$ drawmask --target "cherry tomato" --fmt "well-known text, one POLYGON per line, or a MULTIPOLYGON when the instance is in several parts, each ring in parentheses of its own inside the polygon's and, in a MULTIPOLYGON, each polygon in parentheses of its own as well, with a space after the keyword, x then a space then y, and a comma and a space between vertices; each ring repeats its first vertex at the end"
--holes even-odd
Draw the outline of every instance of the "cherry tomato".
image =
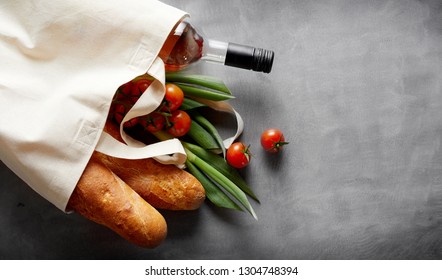
POLYGON ((162 114, 155 112, 154 112, 142 117, 140 117, 139 123, 148 131, 152 133, 157 132, 161 130, 165 127, 166 120, 164 116, 162 114))
POLYGON ((116 122, 119 124, 121 123, 127 111, 126 110, 125 106, 122 104, 115 104, 113 114, 114 112, 114 117, 116 122))
POLYGON ((285 142, 285 138, 284 135, 281 130, 280 130, 276 128, 269 128, 271 129, 266 129, 261 135, 261 144, 265 151, 272 153, 277 153, 282 149, 284 145, 288 144, 288 142, 285 142))
POLYGON ((184 95, 183 91, 178 86, 174 84, 170 83, 166 84, 166 90, 164 100, 164 106, 162 107, 162 111, 168 112, 172 112, 178 109, 181 105, 183 103, 184 95))
MULTIPOLYGON (((114 108, 114 117, 115 121, 119 124, 121 124, 122 121, 128 110, 127 111, 127 106, 126 106, 123 104, 116 104, 114 108)), ((134 118, 124 123, 124 127, 131 127, 135 126, 138 122, 138 118, 134 118)))
POLYGON ((226 155, 226 159, 229 164, 234 167, 239 169, 244 167, 248 165, 251 159, 251 155, 250 153, 249 146, 245 146, 242 142, 234 142, 227 150, 226 155))
POLYGON ((136 80, 133 84, 131 89, 130 98, 133 104, 138 100, 141 95, 142 94, 143 94, 152 82, 151 80, 143 78, 143 79, 136 80))
POLYGON ((171 113, 173 114, 168 118, 170 125, 170 126, 167 130, 169 133, 176 137, 180 137, 185 135, 190 129, 191 123, 191 119, 190 117, 185 111, 181 110, 177 110, 171 113))
POLYGON ((124 96, 129 97, 131 93, 133 86, 133 81, 130 81, 120 86, 117 93, 119 93, 124 96))
POLYGON ((130 81, 120 86, 117 90, 113 98, 111 107, 110 112, 115 112, 115 109, 118 104, 124 103, 128 103, 128 99, 131 93, 132 87, 132 81, 130 81))

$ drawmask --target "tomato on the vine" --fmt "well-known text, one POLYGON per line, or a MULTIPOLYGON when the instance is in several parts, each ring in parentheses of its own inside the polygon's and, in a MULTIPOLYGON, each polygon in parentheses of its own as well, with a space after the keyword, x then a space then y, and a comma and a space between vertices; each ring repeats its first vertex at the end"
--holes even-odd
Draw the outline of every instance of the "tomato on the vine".
POLYGON ((289 143, 285 141, 285 139, 284 135, 282 131, 276 128, 269 128, 271 129, 266 129, 261 135, 261 144, 265 151, 272 153, 278 153, 283 147, 283 146, 288 144, 289 143))
POLYGON ((143 79, 136 80, 133 84, 131 88, 130 98, 133 103, 133 105, 146 90, 150 85, 152 82, 151 80, 143 78, 143 79))
POLYGON ((158 131, 162 130, 165 126, 166 120, 164 116, 160 113, 156 112, 153 112, 145 116, 139 117, 139 123, 148 131, 152 133, 158 132, 158 131))
POLYGON ((167 112, 172 112, 176 110, 182 105, 184 97, 184 94, 180 87, 174 84, 170 83, 168 83, 167 85, 166 83, 166 88, 163 106, 161 110, 167 112))
MULTIPOLYGON (((119 124, 121 124, 122 121, 128 110, 127 111, 127 106, 124 105, 126 104, 116 104, 114 108, 114 117, 115 121, 119 124)), ((131 127, 135 126, 138 122, 138 118, 134 118, 124 123, 124 127, 131 127)))
POLYGON ((245 146, 242 142, 235 142, 227 149, 226 156, 227 163, 234 167, 239 169, 242 168, 246 167, 249 163, 251 159, 251 155, 250 151, 249 146, 245 146))
POLYGON ((129 97, 131 94, 132 89, 133 85, 133 81, 132 80, 122 85, 118 88, 117 93, 116 99, 119 100, 126 98, 124 97, 129 97))
POLYGON ((167 117, 170 124, 170 126, 167 130, 169 133, 176 137, 180 137, 185 135, 190 130, 191 124, 191 119, 190 117, 185 111, 181 110, 177 110, 172 112, 171 116, 167 117))

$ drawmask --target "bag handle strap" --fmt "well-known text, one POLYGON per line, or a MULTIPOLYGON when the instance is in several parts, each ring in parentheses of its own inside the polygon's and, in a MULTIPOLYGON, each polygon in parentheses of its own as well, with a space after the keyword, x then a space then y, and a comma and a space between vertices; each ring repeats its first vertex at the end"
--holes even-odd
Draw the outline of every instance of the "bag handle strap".
POLYGON ((181 142, 177 139, 173 139, 148 145, 134 139, 125 133, 123 129, 123 124, 130 119, 147 114, 154 111, 161 103, 165 94, 165 75, 164 64, 161 59, 157 57, 148 71, 148 74, 152 76, 154 80, 133 106, 127 113, 123 119, 120 126, 120 133, 125 143, 120 142, 107 133, 103 131, 96 147, 96 151, 118 158, 134 159, 153 158, 164 164, 174 164, 178 166, 184 165, 187 157, 181 142))
MULTIPOLYGON (((165 75, 164 64, 161 59, 157 57, 147 73, 155 79, 151 84, 127 113, 123 119, 120 126, 120 133, 125 143, 120 142, 107 133, 103 131, 96 147, 96 151, 118 158, 134 159, 153 158, 164 164, 174 164, 180 167, 184 167, 187 156, 181 142, 177 139, 173 139, 147 145, 134 139, 125 133, 123 126, 125 122, 133 118, 144 115, 154 111, 161 103, 165 94, 165 75)), ((235 135, 224 140, 224 145, 227 149, 239 136, 243 132, 244 126, 243 118, 239 114, 228 102, 218 101, 199 100, 213 109, 233 114, 237 122, 237 130, 235 135)))

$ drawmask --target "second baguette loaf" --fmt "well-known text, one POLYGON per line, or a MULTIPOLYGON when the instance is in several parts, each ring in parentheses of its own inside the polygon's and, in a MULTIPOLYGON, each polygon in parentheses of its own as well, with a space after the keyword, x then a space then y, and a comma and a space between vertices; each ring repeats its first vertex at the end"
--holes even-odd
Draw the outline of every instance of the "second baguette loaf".
POLYGON ((129 186, 154 207, 159 209, 176 210, 193 210, 199 208, 204 201, 205 197, 205 191, 200 182, 190 174, 185 171, 180 169, 173 165, 164 165, 152 159, 129 160, 125 159, 115 158, 96 152, 96 156, 100 159, 102 163, 129 185, 129 186))
MULTIPOLYGON (((173 165, 165 165, 160 163, 153 159, 146 159, 132 160, 116 158, 97 152, 93 155, 100 159, 103 164, 105 165, 124 181, 142 197, 153 206, 158 209, 175 210, 193 210, 199 208, 205 200, 205 190, 199 181, 191 174, 173 165)), ((108 121, 104 130, 118 140, 122 142, 118 126, 108 121)))

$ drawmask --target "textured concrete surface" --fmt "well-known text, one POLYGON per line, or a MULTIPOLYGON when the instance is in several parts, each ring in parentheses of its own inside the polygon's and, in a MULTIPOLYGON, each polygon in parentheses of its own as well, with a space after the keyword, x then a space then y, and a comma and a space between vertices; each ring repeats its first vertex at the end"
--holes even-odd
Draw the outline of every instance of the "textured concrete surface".
POLYGON ((144 250, 127 243, 113 233, 74 214, 66 215, 41 198, 4 166, 0 166, 0 259, 292 259, 442 259, 442 6, 440 1, 382 1, 348 0, 326 1, 251 1, 164 0, 189 12, 194 23, 203 28, 207 37, 273 49, 276 55, 273 71, 268 75, 214 65, 199 66, 190 71, 218 76, 223 79, 237 97, 231 103, 244 117, 246 128, 241 139, 250 144, 254 154, 251 165, 242 173, 261 199, 261 204, 252 203, 260 220, 255 221, 247 214, 216 209, 208 203, 195 212, 164 212, 169 225, 169 237, 158 249, 144 250), (259 136, 262 130, 273 125, 283 129, 290 144, 279 156, 268 156, 259 148, 259 136))

